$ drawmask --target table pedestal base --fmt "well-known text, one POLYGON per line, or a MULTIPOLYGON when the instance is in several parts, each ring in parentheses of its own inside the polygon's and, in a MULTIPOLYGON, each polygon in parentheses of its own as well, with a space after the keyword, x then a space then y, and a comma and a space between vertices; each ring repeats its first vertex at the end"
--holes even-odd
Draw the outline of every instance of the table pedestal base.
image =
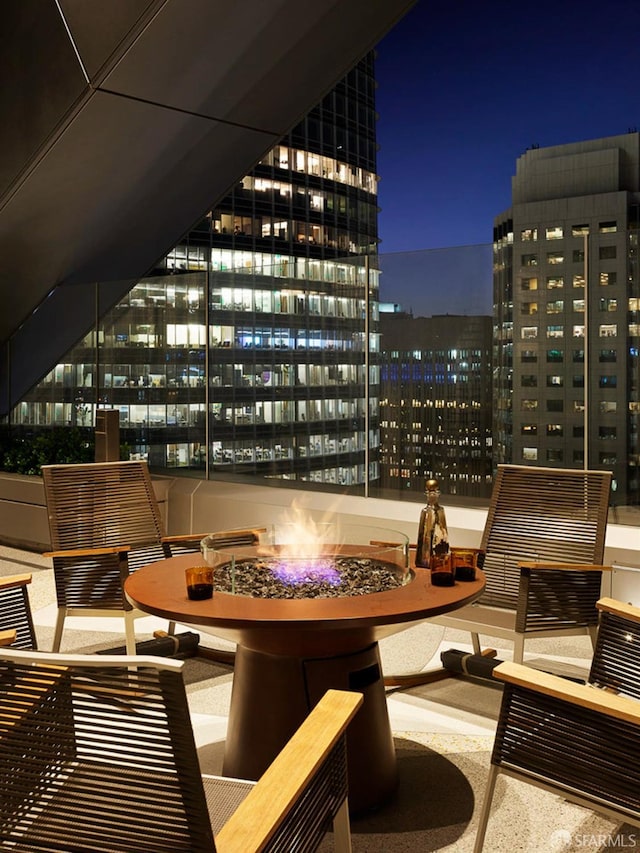
POLYGON ((223 775, 257 780, 329 687, 363 692, 364 702, 348 729, 347 742, 350 810, 354 815, 378 808, 392 796, 397 784, 396 756, 389 721, 377 642, 367 648, 347 654, 328 657, 289 657, 264 653, 238 646, 236 657, 228 728, 223 765, 223 775))

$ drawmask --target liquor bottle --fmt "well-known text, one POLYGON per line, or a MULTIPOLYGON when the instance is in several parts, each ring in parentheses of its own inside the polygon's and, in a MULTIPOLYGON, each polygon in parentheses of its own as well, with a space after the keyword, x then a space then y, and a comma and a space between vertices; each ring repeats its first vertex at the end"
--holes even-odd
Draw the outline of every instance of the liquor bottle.
POLYGON ((440 494, 438 481, 434 479, 429 479, 426 484, 427 504, 421 512, 416 553, 416 565, 431 569, 431 584, 438 586, 450 586, 454 584, 454 578, 445 513, 443 508, 439 503, 440 494))

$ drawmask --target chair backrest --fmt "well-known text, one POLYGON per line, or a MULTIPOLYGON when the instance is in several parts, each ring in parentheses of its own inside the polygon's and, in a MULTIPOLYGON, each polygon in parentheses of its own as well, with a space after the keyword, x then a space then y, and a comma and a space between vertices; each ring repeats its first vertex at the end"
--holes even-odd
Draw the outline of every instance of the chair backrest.
POLYGON ((497 471, 481 546, 485 553, 483 568, 487 578, 486 590, 482 597, 483 604, 516 608, 520 576, 518 564, 525 561, 601 564, 603 559, 611 478, 611 472, 571 469, 555 469, 530 466, 499 465, 497 471))
POLYGON ((146 461, 125 461, 97 463, 48 465, 42 466, 52 550, 84 549, 126 545, 130 547, 128 562, 131 570, 150 562, 170 556, 170 552, 160 541, 165 532, 146 461))
POLYGON ((19 851, 51 850, 94 851, 215 851, 214 842, 189 714, 180 662, 154 658, 101 657, 97 663, 92 656, 55 656, 0 649, 0 845, 19 851))
MULTIPOLYGON (((627 697, 617 696, 518 664, 503 661, 494 671, 494 675, 505 682, 504 691, 491 760, 492 765, 503 768, 510 775, 556 793, 565 793, 570 801, 592 806, 596 811, 640 825, 640 717, 637 700, 627 697)), ((480 826, 486 819, 489 796, 480 819, 480 826)))
POLYGON ((27 588, 32 579, 30 573, 0 578, 0 631, 16 630, 16 638, 12 644, 12 648, 25 649, 37 649, 37 640, 27 588))
POLYGON ((597 641, 592 660, 588 682, 596 686, 624 694, 640 700, 640 656, 638 652, 640 645, 640 608, 607 598, 602 598, 597 604, 599 615, 597 641))

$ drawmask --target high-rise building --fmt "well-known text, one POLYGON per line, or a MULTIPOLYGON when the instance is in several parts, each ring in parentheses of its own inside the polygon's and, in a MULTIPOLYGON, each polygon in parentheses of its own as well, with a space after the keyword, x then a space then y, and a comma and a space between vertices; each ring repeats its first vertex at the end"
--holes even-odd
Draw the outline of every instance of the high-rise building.
POLYGON ((146 457, 157 466, 356 486, 379 476, 377 291, 377 190, 373 54, 369 55, 284 139, 122 300, 14 410, 13 423, 29 425, 92 424, 96 406, 119 408, 122 434, 132 454, 146 457))
POLYGON ((532 148, 519 158, 512 184, 512 207, 495 219, 494 238, 494 402, 494 461, 567 467, 587 467, 614 471, 615 503, 637 504, 640 497, 640 450, 638 432, 640 413, 640 290, 638 266, 638 230, 640 223, 640 133, 627 134, 546 148, 532 148))
POLYGON ((381 488, 393 490, 395 494, 424 493, 427 479, 436 477, 444 494, 470 497, 486 497, 490 494, 492 473, 491 434, 492 423, 491 344, 492 330, 491 317, 445 315, 414 318, 403 312, 380 313, 381 350, 380 422, 381 430, 381 488))

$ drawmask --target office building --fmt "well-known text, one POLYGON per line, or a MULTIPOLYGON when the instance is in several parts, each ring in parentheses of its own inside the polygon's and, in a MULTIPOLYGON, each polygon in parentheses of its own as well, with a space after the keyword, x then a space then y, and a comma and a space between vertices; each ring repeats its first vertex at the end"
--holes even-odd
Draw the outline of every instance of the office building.
POLYGON ((402 311, 380 313, 381 347, 380 423, 381 427, 381 488, 396 493, 424 493, 426 480, 436 477, 444 494, 484 498, 490 494, 492 469, 491 462, 491 318, 486 316, 464 316, 446 315, 414 318, 402 311))
POLYGON ((99 323, 13 410, 13 423, 29 425, 92 425, 96 406, 118 408, 123 439, 132 455, 146 457, 155 468, 167 467, 354 486, 378 477, 377 362, 377 274, 374 261, 377 242, 375 107, 373 54, 369 54, 194 228, 99 323), (365 369, 366 339, 371 343, 365 369))
POLYGON ((640 222, 640 133, 627 134, 546 148, 532 148, 519 157, 512 185, 512 207, 496 218, 494 232, 494 369, 494 461, 566 467, 608 468, 614 472, 614 504, 637 504, 640 496, 638 425, 640 414, 640 289, 638 269, 638 229, 640 222))

